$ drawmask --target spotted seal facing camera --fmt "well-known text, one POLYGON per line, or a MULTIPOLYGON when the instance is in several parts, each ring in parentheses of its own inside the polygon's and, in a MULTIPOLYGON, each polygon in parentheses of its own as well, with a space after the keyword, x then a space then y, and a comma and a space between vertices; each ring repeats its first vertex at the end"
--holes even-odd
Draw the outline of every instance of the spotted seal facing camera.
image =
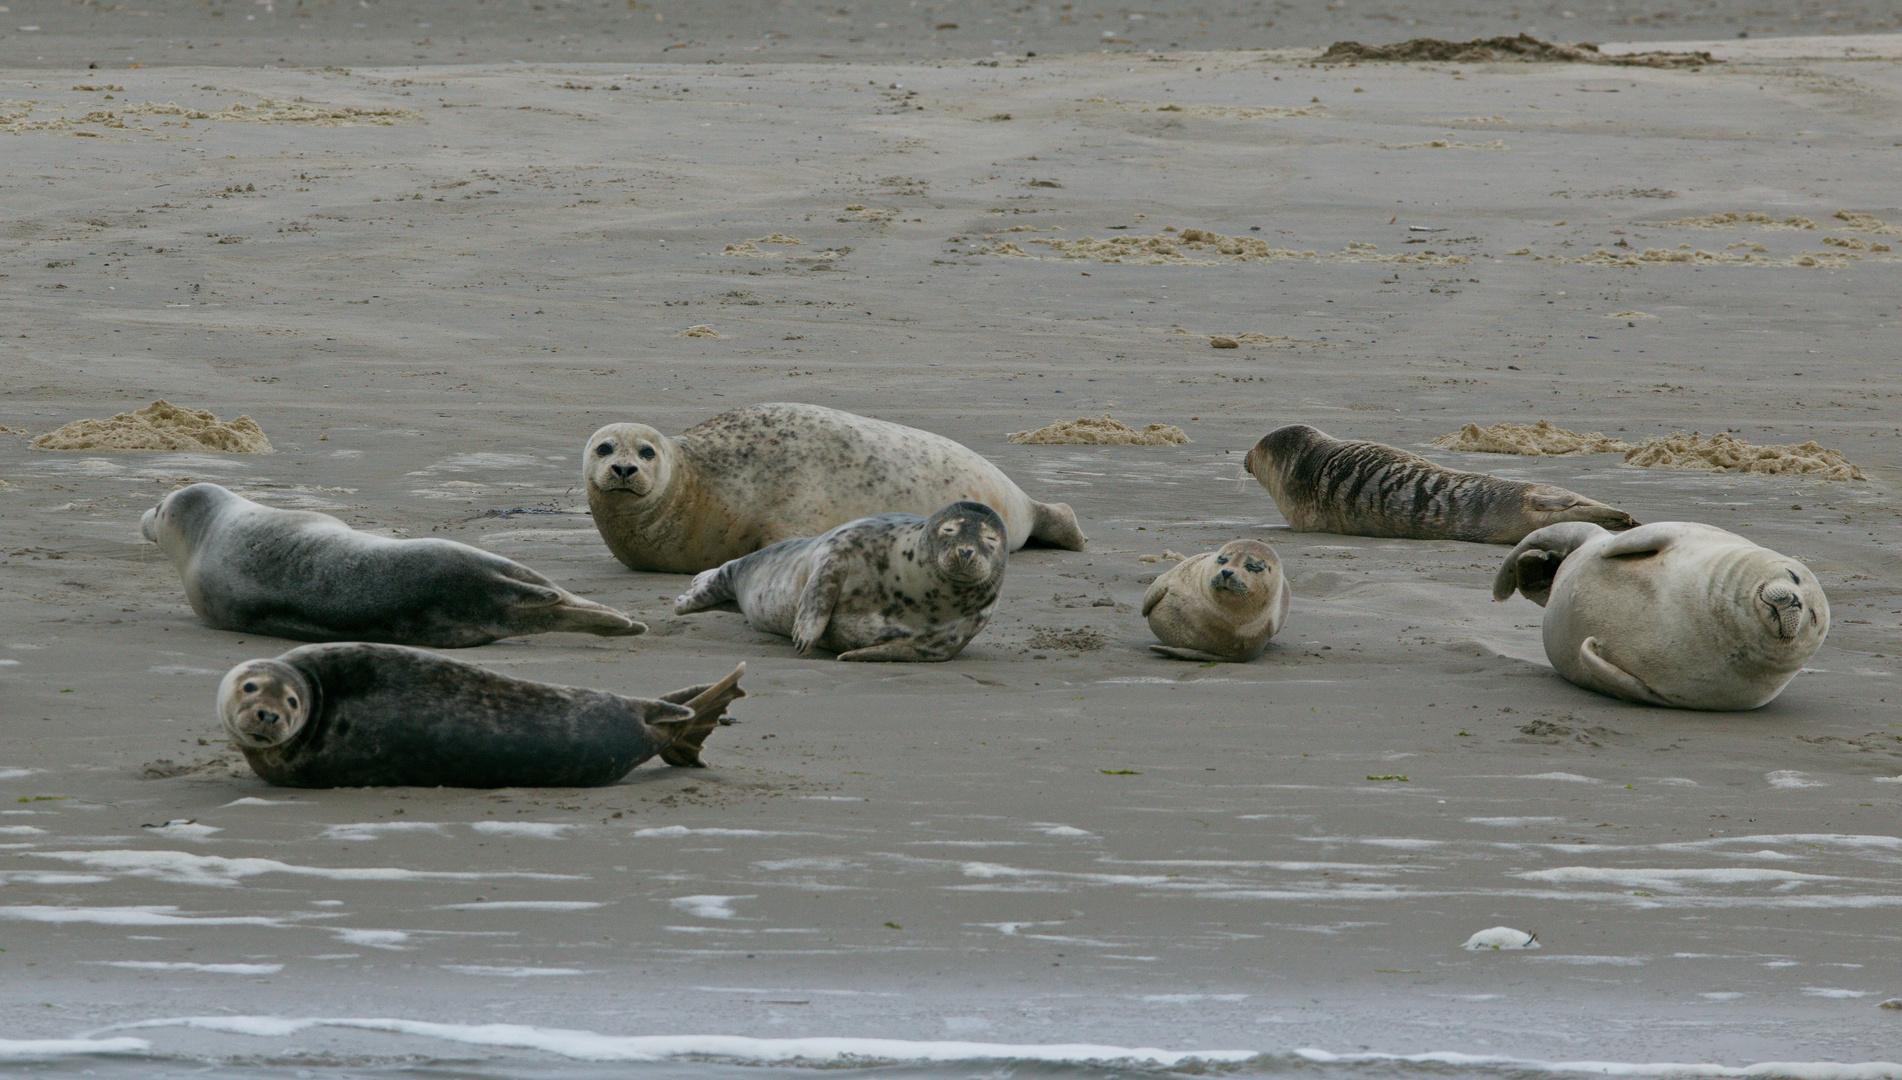
POLYGON ((1711 525, 1661 521, 1616 534, 1583 522, 1563 524, 1533 532, 1511 551, 1494 581, 1493 598, 1502 602, 1518 591, 1543 607, 1542 634, 1547 656, 1560 675, 1581 687, 1636 702, 1702 710, 1749 710, 1772 701, 1820 648, 1831 625, 1828 600, 1814 574, 1800 562, 1711 525))
POLYGON ((987 623, 995 608, 1009 556, 1004 521, 989 505, 961 500, 926 518, 909 514, 882 514, 847 523, 817 537, 785 541, 696 575, 688 591, 675 601, 676 615, 717 609, 739 611, 756 630, 789 636, 802 655, 821 647, 848 661, 945 661, 956 655, 987 623))
POLYGON ((696 573, 784 540, 813 536, 867 515, 896 512, 928 515, 950 502, 967 499, 991 506, 1005 522, 1011 551, 1034 539, 1051 546, 1081 551, 1086 541, 1068 505, 1035 502, 991 462, 961 444, 936 434, 815 405, 770 402, 723 412, 671 438, 644 424, 616 423, 597 430, 584 449, 584 478, 593 519, 615 558, 634 570, 696 573))
POLYGON ((1150 646, 1158 654, 1180 659, 1245 662, 1256 658, 1285 622, 1290 604, 1290 592, 1277 555, 1266 543, 1242 538, 1228 543, 1217 551, 1194 555, 1161 574, 1151 585, 1144 598, 1142 611, 1151 629, 1164 644, 1150 646))
POLYGON ((143 537, 159 545, 181 573, 188 601, 201 620, 214 628, 314 641, 358 640, 447 648, 471 647, 518 635, 562 631, 622 636, 644 633, 646 626, 613 609, 570 593, 535 571, 499 555, 443 538, 392 539, 361 532, 326 514, 265 506, 210 483, 199 483, 171 492, 141 519, 143 537))
POLYGON ((1565 522, 1590 522, 1616 531, 1638 524, 1628 513, 1554 485, 1513 481, 1484 474, 1447 469, 1409 451, 1378 443, 1335 439, 1309 425, 1295 424, 1272 430, 1247 453, 1243 467, 1266 489, 1293 531, 1417 539, 1444 539, 1513 545, 1538 528, 1565 522))
POLYGON ((218 711, 233 742, 261 778, 288 787, 435 786, 478 788, 546 786, 597 786, 615 783, 642 762, 657 755, 670 765, 700 767, 704 740, 718 726, 732 723, 724 709, 745 692, 738 687, 744 663, 719 682, 677 690, 652 700, 517 679, 422 650, 383 644, 335 643, 299 647, 270 659, 249 660, 230 669, 219 686, 218 711))

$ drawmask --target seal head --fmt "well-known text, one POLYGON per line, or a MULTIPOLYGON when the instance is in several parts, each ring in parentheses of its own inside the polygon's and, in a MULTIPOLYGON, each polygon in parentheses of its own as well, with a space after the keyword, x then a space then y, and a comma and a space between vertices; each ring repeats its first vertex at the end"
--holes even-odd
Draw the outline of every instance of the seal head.
POLYGON ((261 749, 281 746, 292 741, 304 730, 318 705, 315 689, 303 673, 294 667, 274 659, 255 659, 234 667, 223 677, 218 694, 219 713, 230 736, 240 748, 261 749))
POLYGON ((1257 657, 1285 621, 1290 604, 1290 595, 1278 556, 1268 545, 1253 539, 1237 539, 1216 551, 1192 556, 1159 576, 1144 596, 1143 613, 1151 629, 1164 644, 1150 646, 1157 653, 1177 659, 1247 661, 1257 657))
POLYGON ((654 428, 638 423, 616 423, 602 427, 591 436, 584 452, 583 485, 595 490, 644 497, 654 492, 665 490, 671 477, 674 454, 667 438, 654 428))
POLYGON ((987 583, 1000 568, 1000 554, 1007 555, 1007 533, 1001 517, 989 506, 974 501, 959 501, 946 506, 926 520, 923 527, 927 557, 947 580, 964 585, 987 583))

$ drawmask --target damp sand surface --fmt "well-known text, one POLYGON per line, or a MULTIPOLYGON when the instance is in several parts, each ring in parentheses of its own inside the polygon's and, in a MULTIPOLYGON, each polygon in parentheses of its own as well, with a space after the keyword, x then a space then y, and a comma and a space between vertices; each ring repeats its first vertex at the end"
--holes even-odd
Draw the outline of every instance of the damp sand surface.
MULTIPOLYGON (((1166 18, 1076 21, 1136 43, 1014 51, 996 28, 908 29, 930 62, 871 53, 780 64, 764 34, 591 64, 601 42, 523 31, 510 54, 454 56, 452 25, 406 26, 384 65, 168 32, 170 14, 111 16, 136 60, 59 50, 73 7, 5 40, 0 102, 37 101, 26 119, 114 111, 116 121, 0 134, 10 213, 0 265, 0 425, 35 435, 162 401, 256 423, 277 453, 40 449, 0 436, 0 835, 7 972, 0 1037, 47 1075, 243 1075, 776 1076, 869 1059, 894 1076, 1218 1070, 1234 1076, 1559 1075, 1552 1063, 1892 1062, 1901 978, 1890 942, 1902 876, 1895 683, 1902 641, 1894 254, 1826 245, 1826 235, 1890 244, 1901 73, 1887 59, 1824 59, 1806 42, 1693 70, 1511 62, 1307 66, 1331 40, 1394 41, 1390 29, 1318 32, 1301 52, 1195 51, 1166 18), (261 785, 223 743, 210 703, 225 669, 295 643, 204 628, 137 521, 172 486, 199 479, 386 535, 447 537, 496 550, 653 627, 634 640, 548 634, 456 654, 515 676, 646 695, 748 667, 739 724, 709 738, 705 771, 646 766, 609 789, 288 791, 261 785), (676 432, 739 403, 808 400, 939 431, 991 457, 1034 497, 1075 507, 1090 550, 1014 552, 996 618, 951 664, 857 665, 800 656, 732 614, 670 615, 685 577, 627 572, 601 546, 575 486, 583 439, 615 419, 676 432), (1705 520, 1802 559, 1826 585, 1836 622, 1827 646, 1773 705, 1739 717, 1643 708, 1577 690, 1544 666, 1535 605, 1489 599, 1502 547, 1290 533, 1239 460, 1263 433, 1291 421, 1589 495, 1649 520, 1705 520), (1257 662, 1209 667, 1151 656, 1139 604, 1165 553, 1207 551, 1242 536, 1276 547, 1295 598, 1287 626, 1257 662), (1628 467, 1612 456, 1476 456, 1431 445, 1448 431, 1535 422, 1630 441, 1678 431, 1840 451, 1867 479, 1628 467), (1103 414, 1183 426, 1194 442, 1158 447, 1010 444, 1008 433, 1103 414), (204 113, 298 101, 314 110, 403 110, 388 124, 218 120, 119 108, 150 101, 204 113), (1170 236, 1184 262, 1071 258, 1031 240, 1170 236), (1698 230, 1661 222, 1732 213, 1812 220, 1819 228, 1698 230), (1778 264, 1616 258, 1684 244, 1778 264), (1316 257, 1240 259, 1185 229, 1316 257), (1461 949, 1498 926, 1536 936, 1541 949, 1461 949), (1506 150, 1382 149, 1449 138, 1506 150), (216 52, 251 59, 224 67, 163 67, 216 52)), ((1431 26, 1407 33, 1464 42, 1493 28, 1431 26)), ((1616 41, 1581 10, 1577 39, 1616 41)))

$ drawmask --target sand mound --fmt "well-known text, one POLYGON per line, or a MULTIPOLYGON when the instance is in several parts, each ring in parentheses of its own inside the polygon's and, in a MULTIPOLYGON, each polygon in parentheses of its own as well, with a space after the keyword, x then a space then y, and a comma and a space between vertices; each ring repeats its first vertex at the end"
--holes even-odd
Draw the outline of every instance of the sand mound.
POLYGON ((717 339, 723 336, 708 324, 698 324, 676 333, 678 337, 701 339, 717 339))
POLYGON ((1217 262, 1240 262, 1315 258, 1315 252, 1301 252, 1275 247, 1257 238, 1229 236, 1194 227, 1177 230, 1172 227, 1155 236, 1121 236, 1101 240, 1088 236, 1075 240, 1037 240, 1029 242, 1047 245, 1066 258, 1084 258, 1107 262, 1192 265, 1211 265, 1217 262))
POLYGON ((1057 421, 1041 429, 1010 433, 1007 440, 1012 443, 1047 445, 1065 444, 1166 446, 1184 444, 1192 441, 1181 429, 1172 425, 1150 424, 1138 431, 1106 415, 1101 418, 1081 418, 1071 421, 1057 421))
POLYGON ((1599 432, 1579 433, 1560 428, 1543 419, 1529 425, 1498 424, 1483 428, 1473 423, 1466 424, 1458 431, 1435 440, 1434 446, 1461 451, 1538 456, 1622 452, 1633 449, 1632 444, 1608 437, 1599 432))
POLYGON ((1848 211, 1838 211, 1834 217, 1845 222, 1848 229, 1880 234, 1897 234, 1898 229, 1871 215, 1848 211))
POLYGON ((1697 433, 1676 433, 1666 436, 1651 436, 1625 454, 1625 463, 1641 467, 1743 472, 1774 475, 1812 475, 1832 481, 1865 480, 1863 472, 1838 451, 1821 447, 1813 441, 1798 445, 1753 445, 1722 432, 1702 440, 1697 433))
POLYGON ((118 414, 107 420, 88 419, 73 422, 33 440, 35 450, 200 451, 255 454, 274 454, 274 449, 258 425, 246 415, 229 422, 220 422, 212 412, 175 407, 161 399, 135 412, 118 414))
POLYGON ((1812 220, 1802 217, 1775 218, 1766 214, 1754 212, 1737 213, 1727 212, 1708 215, 1663 221, 1656 223, 1661 226, 1700 228, 1721 228, 1733 226, 1751 226, 1767 230, 1812 230, 1818 227, 1812 220))
POLYGON ((1481 63, 1503 61, 1571 63, 1669 68, 1700 67, 1716 63, 1709 52, 1655 52, 1608 56, 1599 53, 1596 46, 1588 44, 1567 45, 1543 41, 1522 33, 1516 36, 1457 42, 1422 37, 1387 46, 1368 46, 1352 41, 1335 42, 1318 60, 1331 63, 1369 61, 1481 63))

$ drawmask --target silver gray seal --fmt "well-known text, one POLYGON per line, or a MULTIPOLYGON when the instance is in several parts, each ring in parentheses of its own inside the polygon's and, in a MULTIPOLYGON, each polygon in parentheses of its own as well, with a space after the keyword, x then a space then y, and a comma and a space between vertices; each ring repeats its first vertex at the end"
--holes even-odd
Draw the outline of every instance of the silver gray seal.
POLYGON ((961 500, 926 518, 909 514, 882 514, 847 523, 817 537, 785 541, 699 574, 675 604, 676 615, 717 609, 741 612, 754 629, 790 637, 801 654, 822 647, 849 661, 945 661, 956 655, 991 619, 1002 584, 1009 553, 1004 521, 989 505, 961 500))
POLYGON ((1270 431, 1245 455, 1244 466, 1269 493, 1293 531, 1417 539, 1444 539, 1513 545, 1534 530, 1562 522, 1581 521, 1621 530, 1637 524, 1628 513, 1554 485, 1522 482, 1445 468, 1409 451, 1377 443, 1335 439, 1308 425, 1294 424, 1270 431))
POLYGON ((786 539, 813 537, 843 523, 879 513, 931 514, 949 502, 966 499, 990 505, 1006 523, 1011 551, 1034 539, 1054 547, 1081 550, 1086 541, 1068 505, 1033 501, 995 465, 965 446, 933 433, 815 405, 771 402, 723 412, 670 439, 648 425, 616 422, 594 432, 584 449, 583 474, 592 516, 607 546, 622 563, 635 570, 693 574, 786 539))
POLYGON ((1800 562, 1711 525, 1661 521, 1616 534, 1584 522, 1561 524, 1536 531, 1513 548, 1495 579, 1493 596, 1502 602, 1518 591, 1543 607, 1542 632, 1546 654, 1560 675, 1581 687, 1636 702, 1702 710, 1749 710, 1773 701, 1823 644, 1831 622, 1828 600, 1814 574, 1800 562))
POLYGON ((1180 659, 1245 662, 1256 658, 1285 622, 1290 606, 1290 594, 1278 556, 1266 543, 1241 538, 1224 545, 1221 549, 1192 556, 1160 575, 1145 593, 1142 610, 1150 628, 1164 644, 1150 646, 1158 654, 1180 659))
POLYGON ((445 539, 392 539, 361 532, 326 514, 268 507, 210 483, 199 483, 171 492, 141 519, 142 535, 160 546, 180 572, 188 601, 199 618, 214 628, 312 641, 369 641, 446 648, 471 647, 518 635, 564 631, 610 636, 640 635, 647 627, 616 610, 574 595, 533 570, 501 556, 445 539))

